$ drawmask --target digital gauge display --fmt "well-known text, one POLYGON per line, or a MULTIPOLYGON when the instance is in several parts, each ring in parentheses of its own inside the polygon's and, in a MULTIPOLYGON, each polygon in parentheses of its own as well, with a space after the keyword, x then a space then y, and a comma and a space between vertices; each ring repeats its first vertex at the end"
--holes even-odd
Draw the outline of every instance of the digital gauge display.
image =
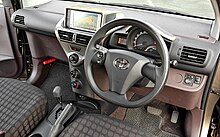
POLYGON ((67 27, 72 28, 81 29, 85 30, 96 31, 99 27, 100 29, 102 16, 100 13, 95 13, 91 12, 81 11, 73 10, 69 9, 67 12, 68 16, 67 14, 68 19, 67 23, 67 27))
POLYGON ((127 39, 125 38, 119 37, 118 40, 117 44, 122 45, 126 45, 127 41, 127 39))

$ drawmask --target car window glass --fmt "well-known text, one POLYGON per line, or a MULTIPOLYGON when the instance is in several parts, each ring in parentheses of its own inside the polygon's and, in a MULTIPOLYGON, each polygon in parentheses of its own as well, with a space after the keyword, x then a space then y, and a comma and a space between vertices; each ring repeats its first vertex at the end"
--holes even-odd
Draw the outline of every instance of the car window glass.
POLYGON ((164 9, 166 12, 166 10, 170 10, 173 12, 177 11, 178 13, 200 17, 208 18, 213 19, 215 18, 215 16, 211 0, 120 0, 91 0, 101 3, 114 3, 122 5, 127 5, 125 4, 140 6, 150 8, 148 7, 155 8, 164 9))
MULTIPOLYGON (((38 5, 49 2, 50 1, 52 0, 23 0, 23 5, 24 7, 28 7, 38 5)), ((0 1, 1 1, 2 0, 0 0, 0 1)))
POLYGON ((0 0, 0 4, 2 4, 2 0, 0 0))

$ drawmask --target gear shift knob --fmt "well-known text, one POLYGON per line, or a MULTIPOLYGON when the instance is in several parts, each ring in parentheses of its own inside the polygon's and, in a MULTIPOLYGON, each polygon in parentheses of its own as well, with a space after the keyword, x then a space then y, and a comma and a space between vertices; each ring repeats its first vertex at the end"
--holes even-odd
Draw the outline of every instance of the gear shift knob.
POLYGON ((61 87, 60 86, 56 86, 53 90, 53 95, 58 101, 62 108, 62 98, 61 87))
POLYGON ((62 96, 61 90, 61 87, 60 86, 56 86, 53 90, 53 95, 56 99, 57 98, 62 96))

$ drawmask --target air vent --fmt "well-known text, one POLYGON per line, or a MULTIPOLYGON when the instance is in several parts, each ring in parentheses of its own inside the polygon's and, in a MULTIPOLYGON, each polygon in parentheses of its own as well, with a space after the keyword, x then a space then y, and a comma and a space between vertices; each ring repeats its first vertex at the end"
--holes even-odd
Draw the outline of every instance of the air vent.
POLYGON ((205 61, 207 54, 207 50, 200 49, 196 48, 192 48, 190 47, 184 46, 181 53, 180 60, 189 62, 199 64, 203 64, 205 61))
POLYGON ((83 44, 84 45, 88 45, 89 42, 91 38, 91 36, 81 35, 82 34, 77 34, 76 37, 76 43, 83 44))
POLYGON ((64 31, 58 30, 58 35, 59 33, 60 40, 63 40, 71 42, 73 41, 73 33, 64 31))
POLYGON ((18 15, 16 15, 15 18, 14 22, 22 25, 25 25, 24 20, 24 16, 18 15))

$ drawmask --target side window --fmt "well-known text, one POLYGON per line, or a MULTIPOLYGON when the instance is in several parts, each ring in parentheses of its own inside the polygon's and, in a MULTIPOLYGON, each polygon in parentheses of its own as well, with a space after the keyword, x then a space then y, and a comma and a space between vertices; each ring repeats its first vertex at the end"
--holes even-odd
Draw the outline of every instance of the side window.
POLYGON ((0 0, 0 4, 1 6, 3 2, 1 1, 3 0, 0 0))
MULTIPOLYGON (((29 7, 42 4, 46 3, 52 0, 22 0, 23 4, 23 7, 29 7)), ((3 0, 0 0, 1 1, 3 0)))

